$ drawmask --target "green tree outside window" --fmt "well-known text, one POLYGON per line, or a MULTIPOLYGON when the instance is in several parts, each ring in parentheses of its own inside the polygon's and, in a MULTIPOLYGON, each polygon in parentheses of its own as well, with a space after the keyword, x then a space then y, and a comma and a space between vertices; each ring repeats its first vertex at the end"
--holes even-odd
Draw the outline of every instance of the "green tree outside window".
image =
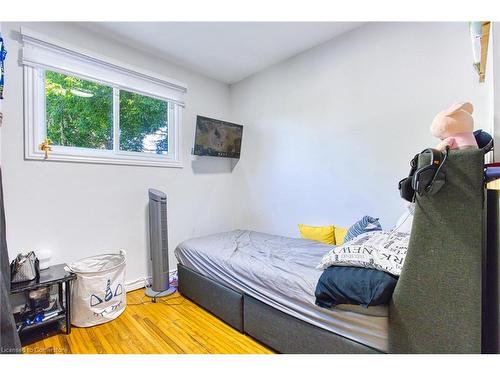
MULTIPOLYGON (((108 86, 75 77, 46 70, 45 77, 46 113, 47 137, 51 139, 53 145, 108 150, 113 150, 113 89, 108 86)), ((168 152, 168 102, 136 93, 120 90, 119 108, 119 128, 120 132, 119 147, 121 151, 128 151, 154 153, 160 154, 168 152)))

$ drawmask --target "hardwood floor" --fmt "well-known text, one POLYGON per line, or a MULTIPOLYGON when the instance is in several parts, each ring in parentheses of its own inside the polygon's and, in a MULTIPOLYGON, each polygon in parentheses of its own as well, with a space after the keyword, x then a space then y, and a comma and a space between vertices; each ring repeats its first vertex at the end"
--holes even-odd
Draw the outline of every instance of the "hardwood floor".
POLYGON ((144 294, 144 290, 140 289, 127 294, 127 309, 118 318, 108 323, 88 328, 81 328, 73 327, 70 336, 62 333, 23 347, 25 353, 44 354, 42 353, 103 354, 167 353, 176 354, 184 353, 195 354, 258 354, 273 353, 270 349, 263 346, 251 338, 235 330, 217 318, 177 293, 153 303, 144 294))

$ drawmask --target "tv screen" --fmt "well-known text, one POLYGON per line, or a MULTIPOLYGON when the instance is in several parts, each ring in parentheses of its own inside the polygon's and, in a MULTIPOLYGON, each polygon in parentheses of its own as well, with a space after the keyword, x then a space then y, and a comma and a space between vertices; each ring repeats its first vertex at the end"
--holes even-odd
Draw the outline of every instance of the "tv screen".
POLYGON ((215 156, 231 158, 239 158, 240 154, 242 138, 243 126, 223 121, 201 116, 197 116, 195 141, 194 150, 194 155, 205 156, 215 156))

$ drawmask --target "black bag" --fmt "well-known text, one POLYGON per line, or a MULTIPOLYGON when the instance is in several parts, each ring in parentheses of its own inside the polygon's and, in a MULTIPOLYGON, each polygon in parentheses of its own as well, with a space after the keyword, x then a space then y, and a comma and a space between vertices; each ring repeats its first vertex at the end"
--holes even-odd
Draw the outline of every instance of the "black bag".
POLYGON ((448 147, 444 154, 438 150, 429 148, 416 155, 410 162, 411 169, 408 177, 407 177, 398 182, 398 188, 400 192, 400 196, 404 199, 410 202, 415 202, 416 194, 423 195, 432 195, 436 193, 441 189, 445 182, 445 174, 443 168, 447 159, 449 151, 448 147), (423 154, 429 154, 430 158, 428 164, 419 167, 418 164, 419 156, 423 154))
POLYGON ((11 278, 11 282, 14 283, 29 281, 33 280, 38 279, 40 274, 39 261, 34 252, 32 251, 25 255, 20 253, 10 264, 11 278))

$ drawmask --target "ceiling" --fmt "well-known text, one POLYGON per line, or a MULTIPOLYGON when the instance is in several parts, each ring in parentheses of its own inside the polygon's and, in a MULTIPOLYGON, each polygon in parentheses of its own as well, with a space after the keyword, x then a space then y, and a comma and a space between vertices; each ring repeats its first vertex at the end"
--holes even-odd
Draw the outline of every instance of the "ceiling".
POLYGON ((362 25, 358 22, 96 22, 83 24, 85 28, 90 28, 99 33, 128 44, 132 43, 138 48, 222 82, 230 84, 237 82, 267 67, 329 40, 339 35, 362 25))

